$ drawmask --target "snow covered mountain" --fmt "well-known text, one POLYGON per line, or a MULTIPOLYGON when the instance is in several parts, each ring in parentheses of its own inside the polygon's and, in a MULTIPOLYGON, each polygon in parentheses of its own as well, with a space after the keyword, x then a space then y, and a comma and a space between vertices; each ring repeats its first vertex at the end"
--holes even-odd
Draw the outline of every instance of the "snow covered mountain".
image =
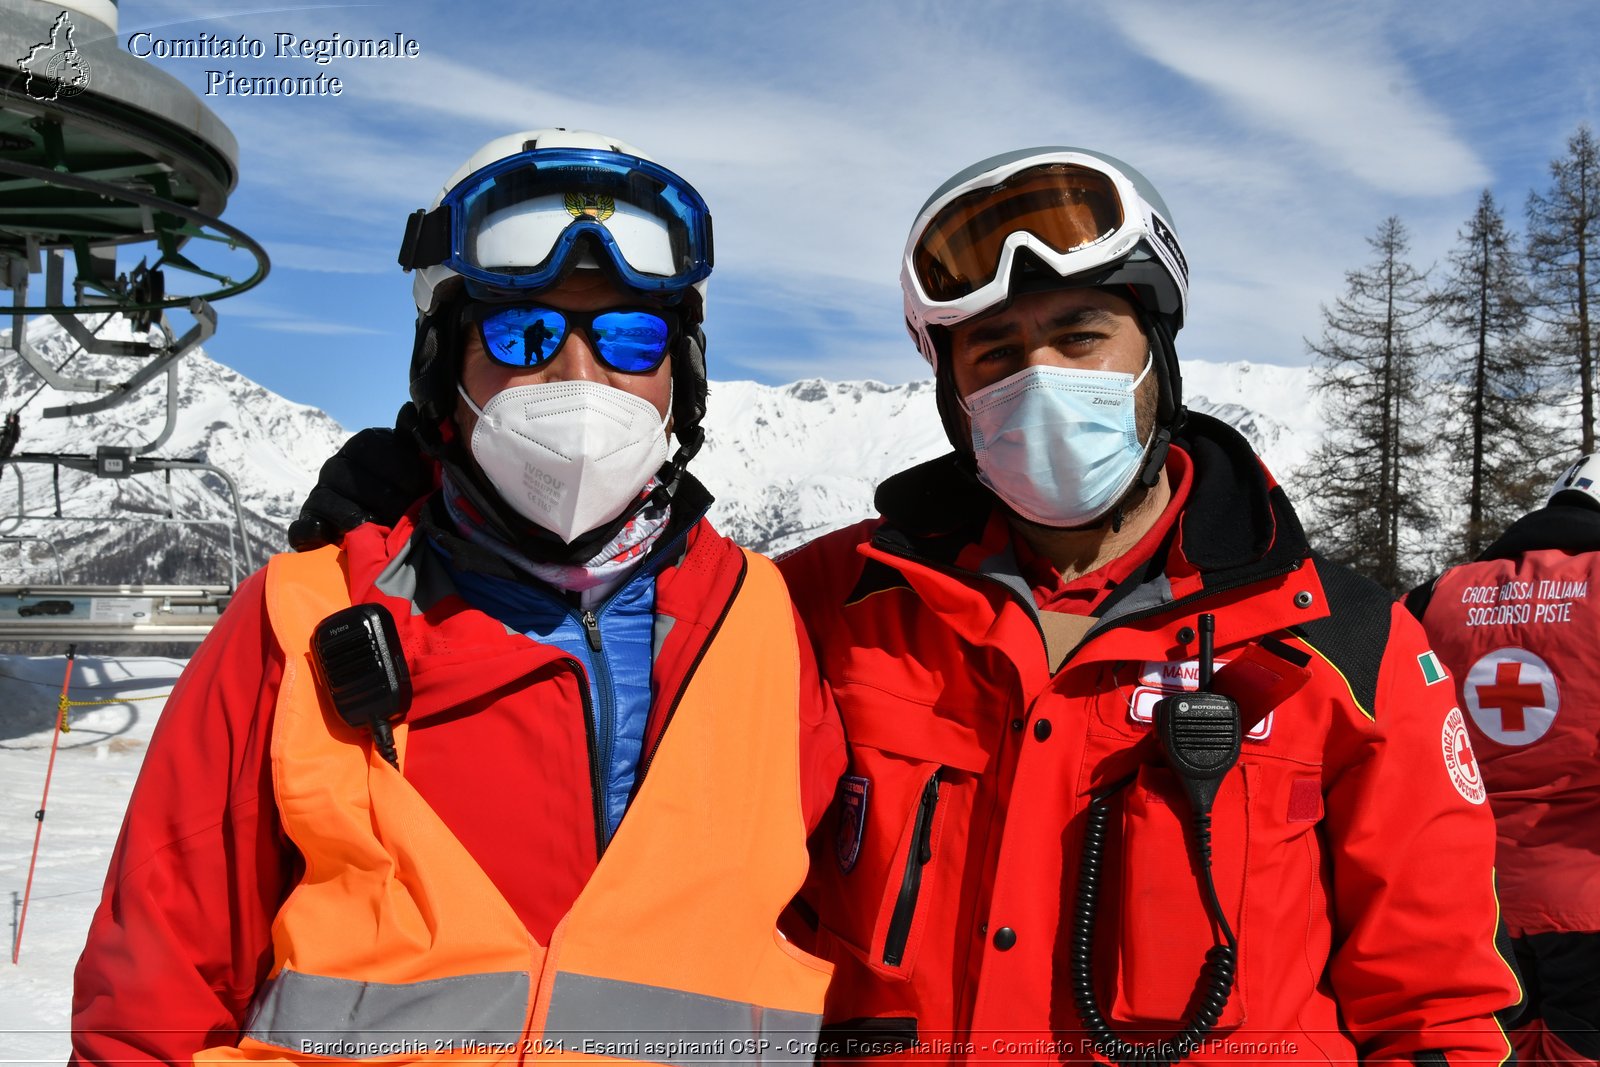
MULTIPOLYGON (((753 547, 775 553, 872 514, 873 491, 884 476, 947 451, 930 380, 897 385, 812 379, 778 387, 736 381, 712 383, 706 445, 692 468, 718 499, 711 518, 724 532, 753 547)), ((0 472, 0 537, 33 537, 54 541, 65 582, 229 582, 233 512, 226 488, 214 474, 183 471, 115 479, 64 468, 59 473, 60 513, 50 465, 12 464, 0 472)), ((180 414, 173 436, 149 456, 207 462, 229 472, 238 488, 254 557, 248 571, 285 545, 284 532, 324 462, 349 433, 318 409, 289 402, 195 350, 178 361, 180 414)), ((1186 397, 1191 408, 1215 414, 1242 429, 1281 478, 1302 461, 1325 427, 1310 398, 1308 368, 1194 361, 1185 363, 1186 397)), ((44 420, 41 409, 92 398, 49 389, 19 358, 0 366, 0 411, 22 410, 19 454, 61 452, 92 455, 99 445, 141 445, 159 434, 165 415, 164 378, 148 384, 130 403, 102 414, 44 420)), ((56 573, 50 547, 37 540, 0 545, 0 582, 50 582, 56 573)), ((73 350, 70 340, 55 323, 40 319, 29 326, 34 345, 56 366, 73 350)), ((63 372, 78 376, 126 377, 128 362, 79 354, 63 372)), ((113 320, 102 332, 111 339, 132 337, 124 320, 113 320)))
MULTIPOLYGON (((214 473, 186 470, 113 478, 35 463, 7 463, 0 473, 0 537, 40 539, 0 547, 0 582, 52 581, 57 561, 65 583, 152 582, 231 584, 237 525, 227 484, 214 473)), ((239 568, 247 573, 284 545, 284 533, 324 461, 348 434, 323 412, 286 400, 194 350, 177 361, 179 417, 171 437, 146 457, 206 462, 228 473, 238 487, 251 554, 238 553, 239 568)), ((0 350, 0 411, 21 411, 21 435, 14 453, 68 453, 91 457, 101 445, 139 448, 157 437, 166 422, 166 380, 164 375, 144 386, 128 403, 101 413, 46 419, 41 411, 57 405, 92 401, 95 394, 52 389, 13 352, 0 350)), ((61 368, 65 376, 123 381, 137 365, 125 358, 79 354, 61 368)), ((52 366, 61 366, 77 346, 53 320, 34 320, 28 337, 52 366)), ((105 339, 133 340, 128 320, 115 318, 100 329, 105 339)))
MULTIPOLYGON (((890 386, 875 382, 833 382, 812 379, 777 388, 746 382, 712 383, 706 445, 691 467, 719 500, 711 515, 721 530, 744 543, 770 553, 785 551, 819 534, 872 515, 873 490, 887 475, 949 451, 936 409, 932 380, 890 386)), ((1184 363, 1185 395, 1189 408, 1217 416, 1242 430, 1281 481, 1303 461, 1324 432, 1324 424, 1309 395, 1309 368, 1197 361, 1184 363)))

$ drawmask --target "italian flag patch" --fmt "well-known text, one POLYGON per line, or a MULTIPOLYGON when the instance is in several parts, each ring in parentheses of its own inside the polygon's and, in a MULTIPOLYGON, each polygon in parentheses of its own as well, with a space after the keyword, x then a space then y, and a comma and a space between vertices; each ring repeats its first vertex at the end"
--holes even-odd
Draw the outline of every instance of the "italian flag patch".
POLYGON ((1430 686, 1446 679, 1448 675, 1434 652, 1430 650, 1418 657, 1419 662, 1426 684, 1430 686))

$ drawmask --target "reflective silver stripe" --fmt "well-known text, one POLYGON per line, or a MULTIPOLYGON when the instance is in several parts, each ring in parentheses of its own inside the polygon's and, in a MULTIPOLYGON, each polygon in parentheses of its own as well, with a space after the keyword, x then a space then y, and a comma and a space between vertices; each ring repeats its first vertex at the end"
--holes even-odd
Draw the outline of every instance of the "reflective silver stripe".
POLYGON ((757 1005, 678 990, 563 972, 556 976, 542 1042, 551 1051, 575 1052, 691 1067, 705 1067, 732 1062, 771 1064, 809 1064, 815 1058, 821 1015, 766 1008, 757 1005))
POLYGON ((374 983, 304 974, 285 970, 269 982, 252 1008, 245 1035, 261 1043, 301 1053, 348 1056, 366 1056, 412 1052, 458 1049, 471 1045, 516 1046, 521 1040, 528 1011, 530 976, 524 972, 494 972, 403 984, 374 983))

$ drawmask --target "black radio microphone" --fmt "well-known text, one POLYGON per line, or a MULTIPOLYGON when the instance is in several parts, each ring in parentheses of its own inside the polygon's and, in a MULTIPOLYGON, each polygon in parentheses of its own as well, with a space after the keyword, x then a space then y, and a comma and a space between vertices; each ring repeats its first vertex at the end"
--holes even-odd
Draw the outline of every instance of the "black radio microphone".
POLYGON ((1168 762, 1183 784, 1195 816, 1209 814, 1223 778, 1239 758, 1242 741, 1241 711, 1232 699, 1209 691, 1213 673, 1214 615, 1207 613, 1199 616, 1199 674, 1197 691, 1165 697, 1154 708, 1154 721, 1157 735, 1168 762))
POLYGON ((313 660, 336 710, 349 725, 368 728, 382 757, 398 770, 398 758, 390 723, 403 719, 411 701, 412 687, 394 620, 386 608, 371 603, 355 605, 328 616, 315 628, 312 644, 313 660))

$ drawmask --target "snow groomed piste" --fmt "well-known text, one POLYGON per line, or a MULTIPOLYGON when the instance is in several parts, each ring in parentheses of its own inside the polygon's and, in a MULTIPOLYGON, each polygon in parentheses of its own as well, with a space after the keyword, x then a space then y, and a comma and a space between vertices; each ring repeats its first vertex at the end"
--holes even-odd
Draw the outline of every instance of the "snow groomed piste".
POLYGON ((140 445, 100 445, 92 452, 16 452, 21 413, 32 396, 6 397, 10 417, 0 435, 0 462, 18 481, 15 511, 0 506, 0 543, 44 545, 57 564, 36 583, 0 585, 0 640, 198 641, 207 632, 239 580, 257 565, 232 477, 215 465, 154 455, 171 437, 178 415, 178 361, 216 330, 213 302, 260 284, 270 267, 260 244, 219 218, 237 179, 237 143, 224 124, 182 83, 119 48, 116 5, 108 0, 0 0, 0 287, 12 290, 9 354, 0 346, 0 363, 21 359, 48 388, 87 398, 41 410, 43 418, 65 418, 113 409, 164 375, 167 401, 165 423, 140 445), (183 470, 208 472, 229 489, 234 521, 227 530, 230 570, 216 582, 164 586, 66 581, 48 524, 89 518, 101 523, 211 523, 178 514, 63 516, 58 482, 63 468, 106 478, 128 478, 183 470), (71 335, 78 351, 55 364, 29 342, 27 316, 49 315, 71 335), (42 467, 56 486, 54 511, 27 512, 23 487, 42 467), (100 337, 113 315, 132 322, 134 339, 100 337), (167 317, 180 308, 193 323, 179 335, 167 317))

